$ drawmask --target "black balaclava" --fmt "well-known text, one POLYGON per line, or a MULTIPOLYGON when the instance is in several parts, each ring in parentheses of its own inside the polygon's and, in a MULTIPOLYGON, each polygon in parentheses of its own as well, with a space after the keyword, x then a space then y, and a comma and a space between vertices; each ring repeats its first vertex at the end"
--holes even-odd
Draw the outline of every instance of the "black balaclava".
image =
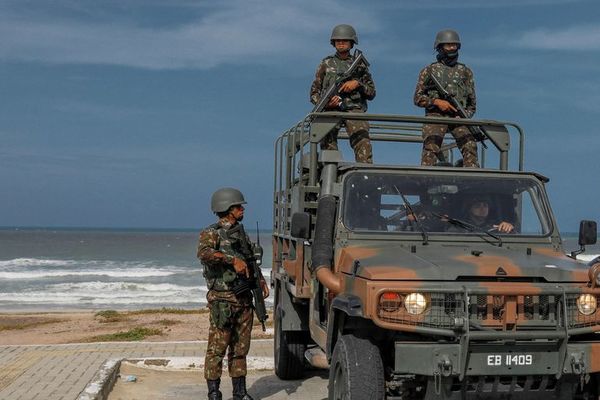
POLYGON ((438 49, 438 53, 436 57, 438 61, 442 63, 447 66, 452 67, 456 65, 458 60, 459 55, 458 48, 457 50, 452 52, 448 52, 444 51, 443 47, 439 45, 438 49))

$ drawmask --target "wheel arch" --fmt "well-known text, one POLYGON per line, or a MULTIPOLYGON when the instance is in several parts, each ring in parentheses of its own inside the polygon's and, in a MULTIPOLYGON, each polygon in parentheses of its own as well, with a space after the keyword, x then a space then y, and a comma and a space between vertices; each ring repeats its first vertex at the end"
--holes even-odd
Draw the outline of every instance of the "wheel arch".
POLYGON ((308 305, 299 303, 293 301, 293 295, 288 290, 285 283, 280 280, 277 280, 275 290, 275 301, 274 318, 281 317, 281 329, 284 331, 309 331, 309 310, 308 305))
POLYGON ((328 322, 326 351, 327 359, 330 360, 336 343, 340 336, 349 329, 353 329, 363 321, 363 307, 362 300, 357 296, 346 294, 341 294, 334 298, 331 305, 331 311, 328 322))

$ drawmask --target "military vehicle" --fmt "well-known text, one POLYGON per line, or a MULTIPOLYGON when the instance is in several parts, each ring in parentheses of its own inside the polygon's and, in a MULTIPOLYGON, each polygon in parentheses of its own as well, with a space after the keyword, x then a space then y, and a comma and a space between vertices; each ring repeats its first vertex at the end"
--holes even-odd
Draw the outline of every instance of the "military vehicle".
MULTIPOLYGON (((447 141, 443 147, 447 163, 437 166, 361 164, 343 160, 340 151, 320 150, 319 141, 345 119, 368 120, 376 162, 378 141, 392 144, 422 143, 421 130, 424 123, 457 123, 446 118, 328 112, 311 114, 278 137, 275 144, 273 215, 273 256, 272 279, 275 296, 275 373, 282 379, 299 379, 310 363, 329 368, 329 399, 457 399, 480 398, 525 399, 599 399, 600 389, 600 327, 600 262, 579 262, 575 256, 597 240, 596 222, 581 221, 578 250, 567 255, 545 189, 548 179, 537 173, 524 171, 524 133, 516 123, 487 120, 464 120, 460 122, 484 130, 488 149, 481 149, 481 169, 453 167, 455 145, 447 141), (476 202, 487 204, 488 227, 474 223, 471 209, 476 202), (485 163, 498 162, 498 168, 486 167, 485 163)), ((340 139, 348 138, 342 129, 340 139)))

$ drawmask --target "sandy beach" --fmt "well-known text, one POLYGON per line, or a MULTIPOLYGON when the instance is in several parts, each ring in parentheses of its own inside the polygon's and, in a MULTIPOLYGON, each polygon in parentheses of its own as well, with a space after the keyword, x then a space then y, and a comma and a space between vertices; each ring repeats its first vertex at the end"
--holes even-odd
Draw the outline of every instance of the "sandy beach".
MULTIPOLYGON (((209 323, 207 308, 193 310, 169 309, 154 309, 131 311, 114 311, 110 310, 30 313, 9 312, 0 314, 0 345, 56 344, 119 341, 176 341, 207 340, 209 323)), ((262 328, 255 319, 253 338, 272 338, 272 319, 269 318, 266 332, 262 332, 262 328)))

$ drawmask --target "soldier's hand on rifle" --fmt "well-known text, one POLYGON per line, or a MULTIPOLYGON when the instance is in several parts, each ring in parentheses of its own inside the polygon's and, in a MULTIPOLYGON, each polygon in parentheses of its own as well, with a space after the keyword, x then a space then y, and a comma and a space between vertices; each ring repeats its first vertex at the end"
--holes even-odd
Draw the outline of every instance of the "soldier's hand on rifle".
POLYGON ((337 95, 332 97, 326 107, 328 109, 337 109, 340 105, 341 101, 341 97, 337 95))
POLYGON ((260 283, 263 293, 263 298, 267 298, 268 297, 270 293, 269 288, 265 280, 261 278, 260 283))
POLYGON ((345 93, 349 93, 357 89, 360 85, 359 81, 355 80, 351 80, 342 84, 342 85, 339 90, 340 92, 345 93))
POLYGON ((434 99, 433 104, 435 106, 439 109, 444 112, 453 111, 451 112, 455 112, 458 110, 447 101, 442 99, 434 99))
POLYGON ((249 271, 247 265, 245 261, 237 257, 234 257, 233 264, 235 271, 239 274, 244 274, 248 279, 250 276, 249 271))

